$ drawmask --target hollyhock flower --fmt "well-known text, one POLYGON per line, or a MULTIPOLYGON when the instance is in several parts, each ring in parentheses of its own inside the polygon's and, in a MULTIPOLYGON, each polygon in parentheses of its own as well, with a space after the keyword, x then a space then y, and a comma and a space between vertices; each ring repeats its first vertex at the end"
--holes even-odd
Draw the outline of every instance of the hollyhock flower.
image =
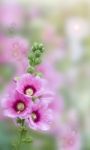
POLYGON ((0 72, 1 70, 0 78, 0 82, 2 87, 6 87, 7 86, 6 84, 10 82, 12 78, 16 75, 19 75, 27 71, 28 63, 27 57, 28 55, 28 45, 29 47, 27 40, 25 38, 18 36, 14 36, 11 38, 8 37, 3 34, 0 34, 0 44, 1 42, 0 47, 0 72))
POLYGON ((59 140, 60 144, 60 150, 79 150, 80 148, 80 134, 76 128, 76 130, 71 127, 72 126, 66 125, 64 126, 63 126, 61 130, 63 130, 59 133, 62 134, 60 136, 60 140, 59 138, 60 142, 59 140))
POLYGON ((67 113, 66 121, 62 123, 61 129, 60 127, 58 134, 59 136, 58 143, 59 141, 59 149, 62 150, 79 150, 81 146, 80 141, 81 143, 81 139, 79 127, 77 115, 75 111, 73 110, 71 110, 68 112, 67 113))
POLYGON ((38 7, 34 5, 34 6, 31 7, 29 11, 30 21, 32 18, 32 21, 38 19, 36 18, 40 17, 40 12, 38 7))
POLYGON ((44 77, 47 78, 48 81, 50 86, 51 86, 52 90, 57 90, 59 88, 63 81, 63 77, 59 75, 61 74, 57 72, 54 68, 51 63, 46 63, 46 62, 42 64, 37 67, 37 70, 41 72, 42 74, 43 72, 44 77), (52 84, 53 83, 55 84, 52 84))
POLYGON ((41 78, 37 76, 36 77, 27 73, 28 74, 25 74, 21 76, 20 77, 17 81, 16 86, 17 91, 18 91, 26 95, 27 96, 37 98, 39 98, 39 100, 48 102, 52 100, 53 96, 53 93, 52 92, 45 89, 46 87, 46 80, 41 78))
POLYGON ((5 37, 5 39, 3 43, 3 56, 6 61, 12 64, 13 67, 15 72, 16 72, 15 74, 19 75, 27 71, 28 63, 27 57, 28 55, 28 49, 29 45, 27 40, 24 38, 19 36, 15 36, 11 38, 5 37))
POLYGON ((59 118, 60 120, 60 117, 64 110, 64 103, 63 98, 55 95, 52 102, 48 105, 49 108, 53 110, 55 111, 53 111, 54 115, 56 115, 55 119, 56 117, 58 121, 59 118))
POLYGON ((55 33, 56 35, 54 26, 51 26, 53 25, 46 23, 48 24, 45 24, 42 34, 43 41, 45 41, 47 43, 53 41, 54 43, 55 37, 55 33))
POLYGON ((14 29, 15 28, 16 29, 21 27, 23 22, 22 23, 23 17, 22 19, 23 15, 23 12, 21 8, 22 7, 17 4, 13 3, 3 3, 0 7, 0 24, 5 27, 9 27, 14 29))
POLYGON ((8 41, 7 40, 8 44, 7 42, 8 46, 8 49, 7 47, 9 54, 7 55, 12 55, 13 58, 19 60, 21 60, 19 59, 23 56, 27 56, 28 54, 29 45, 27 39, 26 39, 23 37, 18 36, 14 36, 12 37, 7 39, 8 41))
POLYGON ((27 122, 29 127, 35 130, 48 130, 50 127, 52 123, 53 120, 52 117, 53 119, 52 114, 52 110, 47 107, 48 106, 43 104, 45 103, 37 103, 39 104, 35 104, 33 105, 31 110, 29 114, 28 113, 27 122))
POLYGON ((64 103, 63 98, 55 95, 52 102, 48 105, 48 108, 54 111, 52 111, 54 118, 53 123, 50 129, 50 131, 53 135, 54 133, 54 136, 58 137, 57 136, 60 130, 62 122, 61 124, 61 121, 64 110, 64 103))
POLYGON ((17 91, 15 91, 15 92, 10 94, 10 92, 6 99, 2 102, 2 105, 4 109, 4 112, 5 116, 11 117, 12 118, 21 117, 25 117, 25 116, 31 107, 32 103, 30 98, 26 97, 24 97, 26 96, 22 94, 17 91))

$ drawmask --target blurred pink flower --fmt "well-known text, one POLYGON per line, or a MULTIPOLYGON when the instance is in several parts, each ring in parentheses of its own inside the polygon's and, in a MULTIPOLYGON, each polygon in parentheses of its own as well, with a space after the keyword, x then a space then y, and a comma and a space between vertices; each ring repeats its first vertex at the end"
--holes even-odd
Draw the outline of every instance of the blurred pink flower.
POLYGON ((53 100, 49 105, 48 107, 54 110, 54 114, 55 113, 59 115, 59 118, 64 109, 64 103, 63 98, 58 96, 54 96, 53 100))
POLYGON ((77 130, 73 129, 71 126, 65 125, 67 126, 64 126, 60 134, 61 134, 60 143, 61 143, 60 146, 60 150, 79 150, 80 148, 80 135, 77 130))
POLYGON ((53 123, 50 129, 50 132, 56 137, 57 137, 62 126, 61 120, 62 118, 62 116, 64 112, 64 103, 63 98, 58 96, 54 96, 53 101, 48 105, 49 109, 54 110, 52 111, 54 118, 53 123))
POLYGON ((21 27, 23 24, 22 25, 23 21, 22 23, 23 17, 23 13, 22 9, 18 4, 14 4, 6 3, 7 4, 3 3, 5 4, 0 5, 0 23, 2 26, 12 28, 13 30, 21 27))
POLYGON ((1 60, 9 63, 12 65, 16 73, 14 74, 18 75, 23 73, 26 72, 28 65, 28 61, 27 59, 29 46, 28 41, 24 38, 19 36, 15 36, 10 38, 9 37, 1 36, 0 41, 1 43, 2 41, 1 48, 1 60))
POLYGON ((38 6, 34 5, 33 7, 32 5, 29 11, 30 21, 32 18, 32 21, 36 19, 39 19, 37 18, 41 15, 40 12, 40 8, 39 10, 38 6))
POLYGON ((8 56, 6 57, 12 57, 13 62, 14 60, 17 61, 15 60, 20 61, 21 61, 22 57, 24 56, 24 57, 28 55, 29 45, 28 41, 26 41, 28 40, 23 37, 17 36, 12 36, 14 37, 9 38, 11 37, 7 38, 7 49, 6 49, 8 52, 8 56))
POLYGON ((52 123, 53 119, 51 118, 53 118, 52 114, 52 110, 47 107, 48 106, 43 103, 38 103, 33 105, 31 110, 29 114, 28 115, 27 122, 30 128, 34 129, 35 130, 44 130, 42 131, 50 129, 50 127, 52 123))
POLYGON ((21 117, 25 117, 25 116, 31 107, 32 103, 31 99, 27 97, 24 97, 26 96, 16 91, 15 90, 16 89, 13 89, 14 91, 13 94, 11 89, 11 95, 9 92, 9 94, 2 102, 2 106, 4 110, 4 115, 12 118, 21 117))
POLYGON ((59 47, 62 48, 64 47, 64 41, 62 37, 58 34, 56 29, 55 26, 54 26, 51 24, 45 22, 42 30, 42 38, 43 42, 47 44, 48 45, 50 45, 55 48, 59 47))
POLYGON ((62 82, 62 78, 59 73, 55 70, 53 65, 50 63, 44 63, 40 65, 37 67, 37 70, 41 72, 42 74, 43 72, 43 76, 48 80, 49 84, 50 85, 52 90, 57 90, 60 86, 62 82))
POLYGON ((70 110, 71 111, 67 112, 67 117, 66 122, 62 123, 62 126, 59 132, 58 131, 59 135, 59 140, 58 138, 59 142, 58 140, 59 144, 59 149, 62 150, 80 150, 81 144, 81 139, 79 126, 78 121, 78 117, 75 112, 76 111, 70 110))
POLYGON ((54 41, 55 35, 55 30, 54 26, 53 26, 50 24, 45 24, 42 34, 42 37, 45 42, 48 43, 52 41, 54 41))

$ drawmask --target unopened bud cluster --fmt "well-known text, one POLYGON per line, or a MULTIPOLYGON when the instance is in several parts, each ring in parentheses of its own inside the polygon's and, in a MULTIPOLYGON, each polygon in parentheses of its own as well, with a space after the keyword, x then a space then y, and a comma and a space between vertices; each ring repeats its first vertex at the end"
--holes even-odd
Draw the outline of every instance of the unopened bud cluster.
POLYGON ((35 67, 41 63, 41 58, 42 54, 44 51, 44 49, 43 44, 39 43, 34 43, 32 47, 32 49, 28 58, 29 60, 30 67, 28 69, 28 73, 32 73, 33 74, 35 70, 35 67))

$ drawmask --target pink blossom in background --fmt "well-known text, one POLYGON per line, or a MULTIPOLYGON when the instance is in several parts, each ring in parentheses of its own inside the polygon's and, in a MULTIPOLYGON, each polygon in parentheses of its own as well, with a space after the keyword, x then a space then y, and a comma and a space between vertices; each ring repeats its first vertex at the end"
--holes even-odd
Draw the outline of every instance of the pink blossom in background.
POLYGON ((48 81, 50 85, 53 90, 56 90, 61 86, 62 82, 62 78, 58 72, 56 72, 56 71, 52 65, 51 63, 44 63, 40 65, 37 67, 38 72, 39 71, 42 72, 45 78, 47 78, 48 81))
POLYGON ((56 138, 57 136, 62 124, 61 121, 62 116, 64 112, 64 102, 62 97, 58 96, 54 96, 53 100, 49 105, 48 107, 53 110, 53 114, 54 118, 53 123, 51 127, 51 130, 50 130, 52 134, 54 134, 56 138))
POLYGON ((9 63, 11 63, 11 64, 15 70, 16 73, 14 74, 19 75, 27 71, 28 63, 27 57, 28 57, 29 48, 29 44, 27 40, 28 39, 26 39, 23 37, 17 36, 9 37, 3 36, 0 41, 2 42, 2 46, 1 44, 2 48, 1 50, 2 52, 2 56, 1 56, 3 61, 5 61, 9 63))
POLYGON ((55 49, 52 49, 49 54, 48 56, 47 54, 47 59, 49 60, 50 59, 51 64, 54 65, 55 65, 56 62, 60 62, 66 58, 68 52, 67 51, 64 46, 62 49, 60 46, 55 49))
POLYGON ((9 4, 5 3, 7 4, 1 4, 0 9, 0 23, 3 27, 7 27, 15 29, 19 28, 23 25, 23 21, 22 23, 23 19, 23 12, 21 6, 17 5, 19 4, 15 4, 7 3, 9 4))
POLYGON ((9 57, 13 58, 12 59, 13 62, 14 60, 17 61, 15 60, 20 61, 21 61, 22 58, 26 56, 27 58, 28 54, 29 46, 30 46, 27 40, 28 39, 23 38, 25 37, 17 36, 12 36, 14 37, 10 37, 8 38, 7 36, 7 44, 6 42, 7 46, 8 56, 7 56, 9 60, 9 57))
POLYGON ((59 140, 60 143, 60 150, 80 150, 80 135, 77 130, 76 132, 72 127, 65 125, 67 126, 63 126, 63 128, 60 134, 62 134, 60 136, 60 140, 59 138, 60 141, 59 140))
POLYGON ((53 48, 57 48, 58 47, 62 48, 65 47, 64 42, 64 41, 63 37, 60 36, 56 30, 55 26, 54 26, 51 24, 47 22, 48 23, 45 22, 43 27, 42 30, 42 39, 44 43, 48 45, 52 45, 53 48))
POLYGON ((63 113, 64 109, 64 102, 62 97, 58 96, 54 96, 53 101, 49 104, 49 108, 53 109, 54 111, 54 113, 58 113, 58 114, 60 118, 61 113, 63 113))
POLYGON ((38 11, 40 11, 38 7, 39 6, 34 6, 36 5, 32 6, 31 7, 29 10, 29 16, 31 21, 32 18, 32 21, 36 19, 40 16, 40 12, 38 11))
POLYGON ((74 111, 73 110, 69 110, 71 111, 67 112, 67 117, 65 122, 62 122, 62 126, 59 132, 58 131, 59 135, 58 133, 59 137, 58 140, 59 150, 80 150, 81 144, 80 128, 79 127, 78 117, 74 111))
POLYGON ((29 126, 31 128, 35 130, 44 130, 42 131, 47 130, 49 130, 53 120, 52 111, 53 110, 49 109, 47 105, 46 105, 42 102, 43 103, 38 103, 33 105, 31 110, 30 111, 29 115, 28 113, 27 123, 29 126))
POLYGON ((48 43, 54 40, 55 33, 55 29, 54 26, 53 26, 49 24, 45 25, 45 26, 43 30, 42 34, 43 42, 44 40, 47 44, 48 43))

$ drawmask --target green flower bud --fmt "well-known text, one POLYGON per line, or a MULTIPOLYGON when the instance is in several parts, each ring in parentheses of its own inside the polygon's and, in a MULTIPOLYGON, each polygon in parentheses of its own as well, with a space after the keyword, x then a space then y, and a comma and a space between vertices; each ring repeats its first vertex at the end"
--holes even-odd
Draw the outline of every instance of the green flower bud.
POLYGON ((37 50, 38 48, 38 43, 34 43, 33 48, 32 46, 32 50, 33 52, 37 50))
POLYGON ((36 57, 40 57, 41 55, 41 54, 40 50, 36 50, 38 51, 35 51, 35 55, 36 57))
POLYGON ((34 53, 29 53, 31 54, 27 57, 31 60, 33 60, 34 55, 32 54, 34 53))
POLYGON ((43 44, 41 42, 39 45, 39 49, 42 49, 43 48, 43 44))
POLYGON ((27 71, 27 72, 32 74, 33 72, 34 74, 34 68, 33 67, 29 67, 27 71))
POLYGON ((35 65, 37 65, 41 63, 41 59, 40 58, 36 58, 35 61, 35 65))
POLYGON ((29 60, 29 63, 32 67, 34 64, 35 58, 33 57, 34 58, 29 60))

